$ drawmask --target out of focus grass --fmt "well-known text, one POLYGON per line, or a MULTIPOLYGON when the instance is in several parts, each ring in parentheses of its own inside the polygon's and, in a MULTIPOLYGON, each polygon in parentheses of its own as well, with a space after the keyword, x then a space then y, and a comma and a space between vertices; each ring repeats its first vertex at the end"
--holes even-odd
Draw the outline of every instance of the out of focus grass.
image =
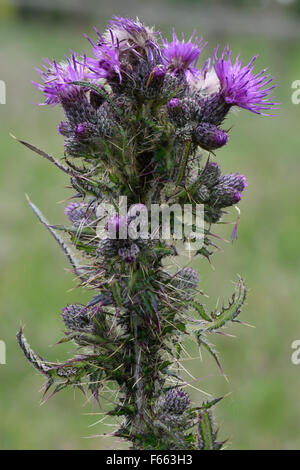
MULTIPOLYGON (((270 43, 267 39, 221 38, 224 43, 229 40, 235 52, 240 51, 245 60, 260 51, 259 65, 269 64, 280 86, 276 94, 283 105, 276 118, 257 117, 243 110, 229 119, 228 126, 233 125, 229 146, 217 154, 224 171, 239 171, 248 175, 249 187, 240 207, 242 212, 238 241, 233 244, 221 243, 224 252, 214 256, 214 270, 204 261, 199 263, 201 286, 211 297, 206 301, 211 309, 230 295, 237 273, 244 275, 250 289, 248 302, 241 319, 254 325, 257 329, 235 326, 227 330, 237 338, 214 337, 213 341, 220 353, 229 383, 221 376, 212 360, 204 354, 203 362, 196 360, 186 364, 197 379, 192 385, 218 396, 231 393, 218 406, 216 414, 223 438, 229 437, 232 449, 277 448, 299 448, 298 430, 300 418, 299 403, 300 369, 290 363, 292 340, 300 338, 299 297, 300 272, 299 267, 299 244, 300 234, 298 182, 300 171, 298 122, 300 107, 291 104, 291 82, 300 78, 300 46, 292 43, 270 43)), ((7 105, 0 105, 1 120, 0 133, 0 209, 1 213, 0 274, 1 315, 0 324, 0 338, 7 343, 7 365, 0 365, 0 449, 83 449, 115 447, 117 443, 109 439, 82 439, 88 436, 110 432, 111 428, 100 425, 87 427, 102 417, 82 415, 94 411, 77 392, 64 391, 43 406, 39 407, 40 389, 43 380, 25 361, 16 344, 15 335, 21 321, 27 326, 25 332, 35 349, 52 360, 66 358, 70 346, 51 347, 61 336, 60 312, 65 303, 88 300, 88 293, 75 290, 72 275, 66 271, 67 265, 55 243, 38 223, 25 201, 25 192, 31 196, 52 222, 63 222, 63 204, 56 204, 70 195, 65 177, 49 164, 20 146, 8 136, 10 132, 60 156, 63 142, 55 130, 61 116, 60 110, 33 106, 41 98, 30 82, 37 77, 34 68, 44 56, 60 58, 70 48, 80 51, 86 46, 81 33, 86 27, 6 21, 0 25, 0 41, 1 79, 7 83, 7 105)), ((229 240, 232 226, 226 225, 215 229, 229 240)), ((198 403, 205 397, 193 390, 193 399, 198 403)), ((191 346, 191 355, 196 356, 199 352, 191 346)), ((214 47, 214 38, 210 42, 214 47)))

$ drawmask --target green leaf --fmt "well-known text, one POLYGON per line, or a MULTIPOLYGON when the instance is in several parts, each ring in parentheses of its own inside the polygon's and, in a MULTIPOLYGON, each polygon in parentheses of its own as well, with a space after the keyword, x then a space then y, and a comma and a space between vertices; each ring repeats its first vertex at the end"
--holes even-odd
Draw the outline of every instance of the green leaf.
POLYGON ((33 211, 36 215, 40 221, 50 233, 57 242, 67 258, 72 266, 76 274, 80 279, 84 280, 84 271, 81 266, 79 261, 76 258, 70 249, 61 237, 51 226, 40 210, 32 203, 27 195, 26 196, 29 204, 33 211))
POLYGON ((197 311, 201 317, 205 320, 209 322, 212 322, 212 320, 207 313, 204 306, 201 304, 195 301, 193 301, 192 304, 193 306, 197 311))
POLYGON ((218 356, 216 352, 212 347, 212 346, 205 341, 201 335, 202 334, 198 332, 197 334, 196 332, 196 338, 199 346, 200 346, 204 347, 215 360, 222 374, 223 375, 224 375, 224 371, 223 370, 218 356))
POLYGON ((228 321, 234 321, 239 314, 241 309, 245 302, 247 294, 247 290, 242 278, 240 278, 238 282, 234 293, 231 300, 227 306, 223 306, 221 312, 216 314, 214 320, 207 324, 200 326, 199 330, 211 332, 217 330, 225 325, 228 321))

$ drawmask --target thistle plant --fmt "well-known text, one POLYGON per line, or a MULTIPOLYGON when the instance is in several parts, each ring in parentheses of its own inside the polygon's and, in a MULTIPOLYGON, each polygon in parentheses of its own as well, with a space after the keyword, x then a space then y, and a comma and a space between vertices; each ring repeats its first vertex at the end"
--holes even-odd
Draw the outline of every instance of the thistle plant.
MULTIPOLYGON (((96 29, 95 40, 87 38, 91 45, 91 54, 72 54, 62 62, 45 60, 39 72, 42 82, 34 84, 44 95, 46 105, 62 107, 65 118, 58 126, 58 132, 64 139, 64 157, 58 160, 25 141, 20 142, 55 165, 69 176, 72 193, 65 209, 66 225, 50 225, 36 206, 29 200, 31 208, 65 253, 80 287, 88 289, 91 294, 87 305, 75 304, 65 306, 61 315, 65 330, 63 341, 75 344, 74 357, 61 363, 51 363, 32 350, 21 329, 17 337, 26 358, 46 378, 45 397, 68 387, 77 387, 100 404, 106 384, 114 382, 116 394, 111 396, 108 415, 115 417, 116 429, 112 434, 129 442, 132 449, 173 449, 194 450, 221 449, 224 443, 219 442, 211 412, 218 399, 193 404, 188 394, 189 383, 182 378, 181 358, 185 355, 184 341, 191 339, 213 356, 220 368, 220 359, 210 343, 211 335, 221 332, 231 322, 236 322, 246 298, 246 287, 240 277, 230 301, 210 314, 202 301, 198 273, 181 256, 189 242, 190 258, 210 259, 217 246, 213 225, 221 223, 229 208, 238 204, 247 186, 246 176, 236 173, 224 174, 215 159, 215 151, 228 144, 229 132, 222 124, 233 107, 240 107, 262 116, 277 106, 272 100, 272 78, 263 71, 254 73, 256 56, 245 66, 238 57, 234 61, 228 45, 223 51, 215 50, 212 57, 196 67, 206 43, 193 34, 189 40, 178 39, 174 31, 170 42, 153 29, 136 20, 114 17, 102 36, 96 29), (176 219, 170 214, 170 238, 161 237, 162 219, 158 218, 158 236, 149 230, 150 220, 143 225, 139 216, 155 205, 165 206, 169 204, 193 206, 191 227, 195 228, 195 206, 202 205, 204 221, 202 244, 188 233, 179 241, 174 235, 176 219), (129 209, 122 212, 119 206, 119 196, 126 196, 129 209), (113 214, 108 209, 99 211, 99 207, 114 208, 113 214), (131 232, 138 236, 125 236, 131 232)), ((237 222, 232 236, 236 236, 237 222)))

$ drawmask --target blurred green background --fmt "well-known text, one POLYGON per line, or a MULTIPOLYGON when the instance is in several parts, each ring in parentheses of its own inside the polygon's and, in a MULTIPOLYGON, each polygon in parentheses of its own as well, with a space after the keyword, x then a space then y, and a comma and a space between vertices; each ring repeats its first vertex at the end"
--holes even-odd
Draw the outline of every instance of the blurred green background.
MULTIPOLYGON (((241 205, 241 218, 237 243, 222 243, 223 253, 216 254, 213 260, 214 269, 204 260, 198 263, 202 288, 210 295, 206 302, 211 309, 230 296, 237 273, 244 276, 250 289, 248 301, 240 319, 256 327, 233 326, 226 331, 236 338, 216 336, 212 339, 221 356, 228 383, 220 374, 213 361, 204 352, 203 361, 195 360, 184 364, 198 380, 192 384, 215 396, 228 395, 216 408, 216 420, 221 426, 221 438, 228 438, 231 449, 299 449, 300 393, 300 367, 291 364, 291 342, 300 338, 299 191, 300 160, 299 155, 299 129, 300 107, 291 103, 292 82, 300 79, 300 10, 298 1, 180 1, 92 1, 1 1, 0 6, 0 78, 7 86, 6 105, 0 104, 0 192, 1 229, 0 234, 0 294, 1 298, 0 337, 7 345, 7 365, 0 365, 0 449, 89 449, 120 448, 125 445, 110 438, 92 437, 113 430, 101 424, 90 426, 103 416, 88 414, 98 412, 79 392, 63 391, 42 407, 38 404, 43 380, 24 359, 16 344, 15 335, 21 322, 26 325, 25 333, 34 349, 51 360, 66 358, 71 346, 53 346, 62 336, 61 308, 68 303, 89 300, 89 293, 75 290, 73 278, 63 257, 55 243, 37 221, 26 203, 25 192, 42 209, 52 223, 64 222, 63 205, 58 203, 69 196, 66 177, 53 167, 15 142, 8 133, 25 139, 58 156, 62 156, 64 142, 55 130, 61 117, 60 109, 34 106, 42 98, 30 81, 38 79, 35 70, 43 57, 61 59, 70 48, 79 52, 89 47, 82 33, 92 34, 92 24, 101 30, 112 15, 138 16, 144 22, 154 24, 166 35, 170 35, 170 26, 189 35, 194 28, 210 42, 205 54, 210 54, 217 43, 224 45, 229 42, 235 53, 240 52, 245 62, 259 52, 258 67, 269 66, 279 85, 275 95, 282 104, 277 117, 264 118, 243 111, 233 114, 225 125, 232 126, 230 144, 216 155, 225 172, 245 172, 250 184, 241 205)), ((232 225, 217 227, 219 234, 230 240, 232 225)), ((192 388, 191 392, 194 402, 199 403, 206 397, 192 388)), ((192 357, 198 353, 189 345, 192 357)))

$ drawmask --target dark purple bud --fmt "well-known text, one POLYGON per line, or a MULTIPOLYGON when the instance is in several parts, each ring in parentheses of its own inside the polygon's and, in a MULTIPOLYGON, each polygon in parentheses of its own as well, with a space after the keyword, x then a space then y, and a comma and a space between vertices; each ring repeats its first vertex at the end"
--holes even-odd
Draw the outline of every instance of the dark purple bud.
POLYGON ((108 259, 117 255, 118 249, 118 245, 117 247, 118 242, 108 237, 106 237, 101 239, 99 243, 97 253, 98 251, 98 255, 108 259))
POLYGON ((86 136, 88 128, 88 125, 85 123, 80 123, 75 127, 74 132, 76 137, 81 138, 86 136))
POLYGON ((154 79, 163 79, 165 77, 166 73, 166 69, 163 67, 158 67, 156 68, 152 71, 152 72, 154 79))
POLYGON ((234 197, 234 202, 237 203, 241 200, 242 196, 242 194, 238 191, 237 190, 234 194, 233 199, 234 197))
POLYGON ((192 268, 185 268, 183 269, 177 273, 175 279, 177 284, 180 289, 195 289, 197 286, 199 282, 199 278, 198 274, 196 270, 192 268))
POLYGON ((167 105, 169 109, 181 109, 182 107, 182 101, 180 99, 176 98, 172 98, 172 99, 168 101, 167 105))
POLYGON ((196 128, 194 132, 194 138, 197 144, 201 146, 204 149, 210 151, 218 149, 227 144, 228 140, 228 136, 225 131, 212 124, 206 123, 200 123, 196 128))

